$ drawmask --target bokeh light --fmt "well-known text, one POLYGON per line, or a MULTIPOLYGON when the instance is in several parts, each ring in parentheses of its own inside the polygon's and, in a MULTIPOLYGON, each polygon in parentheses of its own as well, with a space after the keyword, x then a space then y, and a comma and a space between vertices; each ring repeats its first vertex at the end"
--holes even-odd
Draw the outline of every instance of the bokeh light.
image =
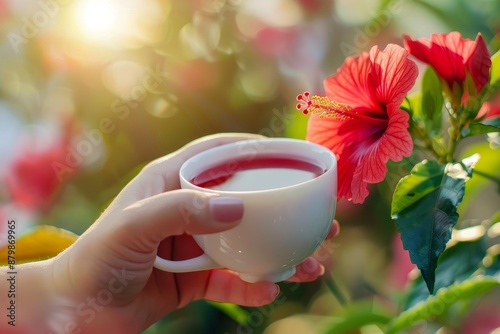
POLYGON ((77 19, 77 23, 82 33, 86 37, 96 39, 109 39, 114 37, 121 28, 119 20, 121 8, 119 1, 111 0, 84 0, 76 5, 77 19))
POLYGON ((125 0, 121 1, 117 0, 79 0, 73 7, 72 20, 75 27, 79 32, 80 40, 85 41, 99 43, 103 46, 120 49, 141 47, 145 44, 155 43, 168 36, 168 27, 164 25, 166 16, 171 8, 167 5, 163 6, 156 0, 125 0))

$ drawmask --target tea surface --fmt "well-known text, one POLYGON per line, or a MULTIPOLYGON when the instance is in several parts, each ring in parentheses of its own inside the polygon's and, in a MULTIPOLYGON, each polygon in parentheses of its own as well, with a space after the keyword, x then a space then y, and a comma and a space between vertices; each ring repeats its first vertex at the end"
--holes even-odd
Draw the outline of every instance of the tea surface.
POLYGON ((313 163, 291 157, 269 157, 263 156, 249 159, 231 160, 201 172, 198 176, 194 177, 190 182, 200 187, 226 191, 249 191, 264 190, 285 187, 304 182, 312 179, 324 173, 323 168, 313 163))

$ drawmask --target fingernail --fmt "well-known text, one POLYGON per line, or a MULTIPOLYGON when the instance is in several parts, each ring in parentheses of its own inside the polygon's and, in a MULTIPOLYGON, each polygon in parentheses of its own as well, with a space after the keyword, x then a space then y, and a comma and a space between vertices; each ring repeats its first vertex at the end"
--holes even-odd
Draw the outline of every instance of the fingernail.
POLYGON ((243 217, 244 210, 244 206, 242 200, 238 198, 232 197, 214 197, 209 199, 209 205, 211 214, 214 219, 221 222, 233 222, 239 220, 243 217))
POLYGON ((274 301, 277 296, 278 298, 279 292, 280 294, 280 289, 278 285, 277 284, 273 284, 275 285, 270 289, 270 294, 272 298, 271 302, 272 301, 274 301))
POLYGON ((338 235, 340 231, 340 227, 337 221, 334 221, 330 230, 328 233, 327 237, 324 239, 329 240, 338 235))

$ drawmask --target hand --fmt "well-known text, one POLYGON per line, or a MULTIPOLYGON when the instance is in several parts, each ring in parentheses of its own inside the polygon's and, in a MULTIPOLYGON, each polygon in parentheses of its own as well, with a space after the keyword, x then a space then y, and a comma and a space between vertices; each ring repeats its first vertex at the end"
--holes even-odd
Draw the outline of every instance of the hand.
MULTIPOLYGON (((246 283, 236 273, 223 269, 184 273, 169 273, 154 268, 153 263, 157 254, 164 258, 178 260, 195 257, 203 253, 190 235, 219 232, 233 227, 239 223, 243 210, 237 206, 227 207, 215 199, 218 195, 180 189, 178 174, 180 167, 186 159, 204 150, 226 143, 258 137, 256 135, 236 134, 206 136, 191 143, 176 152, 154 161, 147 166, 127 185, 95 223, 69 248, 48 263, 52 271, 56 296, 64 296, 64 306, 56 312, 65 312, 71 324, 84 333, 106 328, 108 333, 138 333, 157 321, 170 312, 195 300, 203 299, 249 306, 260 306, 272 302, 279 292, 279 286, 270 282, 246 283), (195 202, 198 209, 191 212, 188 224, 180 207, 191 208, 195 202), (222 218, 220 212, 226 212, 222 218)), ((296 275, 289 280, 295 281, 315 280, 325 270, 315 259, 309 258, 298 266, 296 275)), ((330 234, 334 235, 339 230, 336 221, 330 234)))

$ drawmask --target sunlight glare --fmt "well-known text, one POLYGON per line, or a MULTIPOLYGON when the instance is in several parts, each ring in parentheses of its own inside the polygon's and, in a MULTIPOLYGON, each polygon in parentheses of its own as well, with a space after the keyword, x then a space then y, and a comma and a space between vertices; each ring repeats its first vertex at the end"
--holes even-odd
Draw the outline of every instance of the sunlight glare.
POLYGON ((108 39, 113 37, 113 35, 119 32, 119 22, 118 17, 119 7, 119 2, 115 1, 97 0, 86 0, 81 2, 77 12, 79 26, 84 34, 85 35, 90 38, 96 38, 100 39, 103 38, 108 39))

